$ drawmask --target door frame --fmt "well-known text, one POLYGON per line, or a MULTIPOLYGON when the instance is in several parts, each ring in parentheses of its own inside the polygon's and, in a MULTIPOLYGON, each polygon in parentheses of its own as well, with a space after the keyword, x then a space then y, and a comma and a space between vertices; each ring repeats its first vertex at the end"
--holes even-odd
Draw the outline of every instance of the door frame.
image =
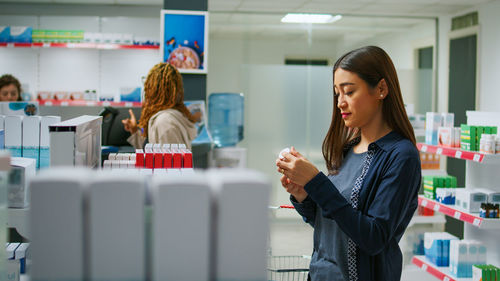
POLYGON ((431 111, 437 111, 437 70, 437 66, 438 62, 437 57, 438 53, 436 41, 436 37, 430 37, 420 40, 413 42, 412 46, 413 52, 413 69, 418 72, 419 49, 431 47, 433 48, 432 69, 432 86, 431 100, 432 98, 431 105, 431 111))
MULTIPOLYGON (((450 60, 449 62, 450 51, 449 51, 451 44, 451 40, 466 37, 473 35, 476 35, 476 72, 475 107, 476 111, 480 110, 479 106, 480 96, 480 68, 481 70, 480 64, 481 60, 480 59, 480 25, 469 27, 462 29, 451 31, 448 34, 448 67, 447 65, 448 72, 447 83, 449 83, 449 68, 450 60)), ((449 88, 448 86, 447 101, 446 107, 448 108, 449 98, 449 88)))

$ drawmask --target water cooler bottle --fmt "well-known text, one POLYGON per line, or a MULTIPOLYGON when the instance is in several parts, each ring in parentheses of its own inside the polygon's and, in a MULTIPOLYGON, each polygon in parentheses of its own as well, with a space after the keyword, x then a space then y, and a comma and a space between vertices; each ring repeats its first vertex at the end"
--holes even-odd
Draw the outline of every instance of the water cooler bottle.
POLYGON ((236 147, 237 143, 243 139, 244 117, 244 96, 240 93, 214 93, 209 96, 208 107, 208 128, 211 134, 215 147, 211 154, 209 162, 211 167, 221 167, 246 168, 246 148, 236 147))

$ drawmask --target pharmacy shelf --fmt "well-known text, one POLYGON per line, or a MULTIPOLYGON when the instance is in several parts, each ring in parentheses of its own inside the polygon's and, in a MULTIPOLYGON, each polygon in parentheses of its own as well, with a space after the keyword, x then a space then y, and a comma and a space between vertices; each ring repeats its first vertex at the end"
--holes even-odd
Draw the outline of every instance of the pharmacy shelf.
POLYGON ((457 148, 446 147, 435 145, 431 145, 423 143, 417 143, 417 146, 420 151, 428 153, 442 155, 459 159, 468 160, 480 163, 491 164, 500 164, 500 154, 485 154, 477 152, 471 151, 467 151, 461 150, 457 148))
POLYGON ((491 219, 483 218, 476 214, 469 213, 453 205, 448 205, 426 198, 422 195, 419 195, 418 200, 418 204, 423 207, 428 208, 459 220, 466 222, 482 229, 500 229, 500 219, 491 219))
POLYGON ((450 272, 449 267, 439 267, 432 263, 424 256, 414 256, 412 260, 412 263, 419 267, 423 270, 427 272, 435 277, 440 280, 445 281, 472 281, 472 278, 461 278, 453 277, 450 272))
POLYGON ((440 214, 435 214, 437 215, 429 216, 425 216, 417 215, 412 218, 408 226, 409 227, 416 224, 429 224, 446 223, 446 219, 445 219, 444 215, 440 214))
POLYGON ((102 106, 125 107, 141 107, 143 103, 139 102, 121 102, 99 101, 94 101, 74 100, 42 100, 38 101, 40 106, 102 106))
POLYGON ((14 208, 8 208, 8 219, 7 226, 10 228, 15 228, 19 234, 23 236, 25 238, 30 238, 29 226, 28 227, 29 222, 28 217, 29 219, 29 208, 20 209, 14 208))
POLYGON ((92 49, 111 50, 124 49, 151 50, 155 50, 159 49, 159 45, 125 45, 121 44, 99 43, 100 44, 94 43, 0 43, 0 47, 15 48, 62 48, 85 49, 92 49))

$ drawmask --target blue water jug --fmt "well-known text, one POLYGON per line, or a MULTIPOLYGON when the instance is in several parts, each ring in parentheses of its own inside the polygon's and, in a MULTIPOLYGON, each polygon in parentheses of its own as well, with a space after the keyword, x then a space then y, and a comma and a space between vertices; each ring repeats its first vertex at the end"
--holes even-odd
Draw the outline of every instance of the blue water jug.
POLYGON ((231 93, 214 93, 209 96, 208 107, 209 107, 208 118, 208 128, 211 134, 213 140, 216 147, 220 147, 233 146, 243 139, 244 113, 244 98, 243 94, 231 93))

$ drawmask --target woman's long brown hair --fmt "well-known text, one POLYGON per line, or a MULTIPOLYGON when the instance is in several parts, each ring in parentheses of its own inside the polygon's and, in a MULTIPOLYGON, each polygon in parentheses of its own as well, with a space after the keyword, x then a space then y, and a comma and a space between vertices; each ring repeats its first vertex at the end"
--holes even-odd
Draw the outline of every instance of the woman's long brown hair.
POLYGON ((148 135, 148 124, 151 117, 161 110, 174 108, 184 114, 192 123, 196 122, 190 112, 184 104, 184 94, 182 77, 178 70, 173 66, 167 63, 158 63, 150 70, 146 79, 144 86, 145 95, 142 107, 141 117, 138 126, 143 129, 143 134, 146 138, 148 135))
MULTIPOLYGON (((371 87, 375 88, 381 79, 385 79, 388 89, 388 93, 382 104, 382 110, 383 118, 390 128, 409 140, 416 145, 415 134, 407 116, 396 71, 391 59, 383 49, 375 46, 367 46, 349 52, 340 57, 335 64, 333 70, 333 81, 335 72, 338 68, 355 73, 371 87)), ((359 129, 355 128, 351 129, 347 127, 342 119, 340 110, 337 106, 339 98, 333 95, 333 109, 331 125, 323 142, 322 149, 323 154, 329 174, 336 174, 342 165, 344 149, 347 143, 360 135, 359 129)))

